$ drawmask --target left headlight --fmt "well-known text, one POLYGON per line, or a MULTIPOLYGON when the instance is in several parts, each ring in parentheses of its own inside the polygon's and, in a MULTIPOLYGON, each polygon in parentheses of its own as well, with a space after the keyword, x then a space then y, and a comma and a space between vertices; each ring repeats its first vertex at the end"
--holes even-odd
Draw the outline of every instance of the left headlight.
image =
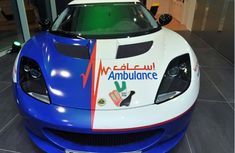
POLYGON ((191 81, 191 67, 189 54, 185 54, 183 55, 178 57, 172 60, 168 66, 166 71, 164 75, 161 83, 155 100, 155 104, 160 104, 176 97, 183 93, 187 90, 190 85, 191 81))
POLYGON ((20 63, 20 85, 24 92, 25 92, 29 95, 45 103, 50 104, 50 100, 46 86, 45 81, 40 68, 36 61, 26 57, 22 57, 20 63))

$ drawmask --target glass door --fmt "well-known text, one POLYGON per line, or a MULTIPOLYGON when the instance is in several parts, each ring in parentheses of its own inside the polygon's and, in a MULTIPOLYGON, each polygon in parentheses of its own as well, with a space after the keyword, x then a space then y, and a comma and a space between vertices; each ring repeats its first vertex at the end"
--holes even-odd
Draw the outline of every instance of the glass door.
POLYGON ((21 26, 19 18, 18 10, 16 1, 14 0, 0 0, 0 52, 10 48, 12 44, 14 41, 18 41, 23 42, 23 38, 21 26))
POLYGON ((42 23, 46 21, 44 20, 50 20, 52 22, 51 10, 50 5, 50 0, 24 0, 25 8, 28 22, 29 26, 30 34, 32 36, 34 35, 42 30, 42 23))

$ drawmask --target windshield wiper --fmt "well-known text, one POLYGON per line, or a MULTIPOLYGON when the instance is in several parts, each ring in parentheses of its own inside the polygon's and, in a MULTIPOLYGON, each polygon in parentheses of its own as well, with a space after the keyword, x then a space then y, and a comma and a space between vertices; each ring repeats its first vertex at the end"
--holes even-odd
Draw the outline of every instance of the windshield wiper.
POLYGON ((86 40, 85 39, 87 38, 82 37, 80 33, 78 34, 73 32, 58 30, 51 30, 52 33, 58 33, 63 35, 67 35, 77 38, 86 40))

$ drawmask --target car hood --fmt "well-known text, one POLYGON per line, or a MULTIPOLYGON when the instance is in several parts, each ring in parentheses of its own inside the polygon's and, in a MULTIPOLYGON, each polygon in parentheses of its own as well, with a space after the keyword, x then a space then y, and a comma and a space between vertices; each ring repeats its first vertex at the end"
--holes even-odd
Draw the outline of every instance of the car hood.
POLYGON ((67 38, 54 35, 47 32, 39 34, 26 43, 21 52, 21 56, 27 56, 37 61, 40 66, 45 79, 52 104, 69 107, 84 109, 98 109, 102 110, 119 109, 125 109, 144 106, 153 104, 163 76, 168 65, 172 59, 182 54, 189 52, 189 45, 179 35, 164 28, 156 33, 131 38, 113 39, 87 40, 67 38))

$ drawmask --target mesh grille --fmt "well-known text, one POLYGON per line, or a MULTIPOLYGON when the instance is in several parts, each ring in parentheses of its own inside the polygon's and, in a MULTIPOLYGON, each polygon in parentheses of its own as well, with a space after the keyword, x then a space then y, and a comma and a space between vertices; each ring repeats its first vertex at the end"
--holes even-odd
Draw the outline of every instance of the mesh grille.
POLYGON ((124 134, 88 134, 74 133, 61 131, 50 129, 49 130, 49 131, 57 136, 62 138, 65 140, 69 141, 83 145, 96 146, 118 146, 130 144, 135 143, 139 143, 137 142, 143 141, 154 136, 159 135, 164 131, 162 130, 155 130, 143 132, 134 133, 124 134))

